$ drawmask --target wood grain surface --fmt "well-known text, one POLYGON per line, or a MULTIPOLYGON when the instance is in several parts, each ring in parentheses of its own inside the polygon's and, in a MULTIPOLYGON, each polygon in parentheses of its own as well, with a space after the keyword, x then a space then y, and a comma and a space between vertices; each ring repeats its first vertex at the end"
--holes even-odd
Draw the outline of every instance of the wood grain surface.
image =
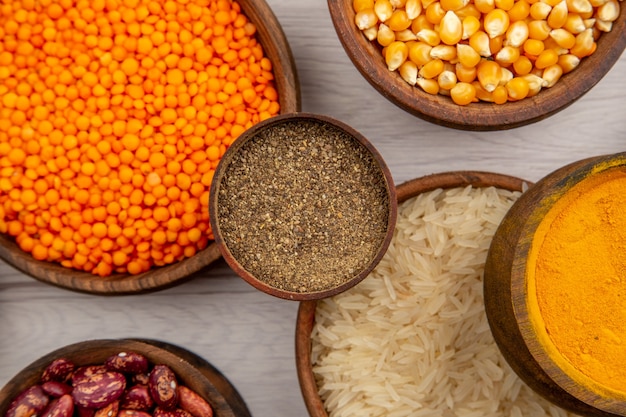
MULTIPOLYGON (((149 338, 167 341, 190 350, 206 359, 223 373, 241 394, 253 416, 294 417, 307 415, 296 375, 294 345, 297 303, 276 298, 260 292, 239 278, 221 261, 202 269, 181 285, 149 294, 106 297, 72 292, 39 282, 5 264, 0 262, 0 385, 4 385, 21 369, 41 356, 66 344, 94 338, 149 338)), ((330 115, 354 127, 374 144, 388 164, 396 184, 431 173, 458 170, 492 171, 535 181, 567 163, 595 155, 626 151, 626 56, 622 56, 606 77, 576 103, 551 117, 531 125, 500 132, 465 132, 435 125, 407 113, 385 99, 355 69, 336 37, 325 0, 267 0, 282 25, 293 52, 301 88, 303 111, 330 115)))

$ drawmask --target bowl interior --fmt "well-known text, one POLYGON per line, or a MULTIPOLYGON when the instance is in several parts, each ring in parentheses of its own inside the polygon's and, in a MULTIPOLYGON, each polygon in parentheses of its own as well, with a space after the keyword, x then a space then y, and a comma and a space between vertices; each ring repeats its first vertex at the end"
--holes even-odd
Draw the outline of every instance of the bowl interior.
MULTIPOLYGON (((378 262, 384 254, 390 242, 396 217, 396 206, 395 189, 390 172, 378 151, 359 133, 343 123, 328 116, 301 112, 277 116, 260 123, 245 132, 225 154, 217 168, 211 189, 209 206, 212 229, 219 248, 224 258, 235 272, 250 284, 264 292, 277 297, 292 300, 320 299, 342 292, 360 282, 378 262), (367 262, 361 270, 357 270, 347 280, 342 278, 338 284, 327 285, 320 289, 300 291, 293 290, 288 287, 280 287, 258 277, 244 267, 242 260, 235 256, 228 245, 223 226, 219 216, 221 197, 220 190, 228 190, 223 184, 230 168, 243 148, 268 132, 278 132, 292 124, 298 126, 306 124, 328 130, 332 135, 341 134, 354 141, 359 151, 371 155, 373 161, 372 176, 376 178, 376 186, 382 190, 385 201, 380 210, 385 217, 381 227, 385 229, 381 237, 377 235, 373 243, 375 251, 373 259, 359 259, 360 264, 367 262)), ((317 172, 310 180, 320 184, 333 183, 339 187, 343 184, 336 178, 331 178, 327 181, 318 181, 317 172)), ((340 260, 339 256, 334 253, 330 256, 326 253, 323 259, 340 260)), ((304 244, 303 255, 316 252, 304 244)), ((306 230, 309 219, 303 219, 302 226, 306 230)), ((275 216, 277 224, 282 224, 281 216, 275 216)), ((300 197, 295 196, 296 204, 301 204, 300 197)), ((281 204, 290 204, 279 196, 281 204)), ((266 167, 253 169, 267 172, 266 167)), ((282 226, 276 226, 279 231, 286 228, 282 226)), ((344 188, 336 191, 346 194, 344 188)), ((316 185, 310 185, 309 189, 316 189, 316 185)), ((253 194, 247 194, 252 202, 253 194)), ((293 137, 299 141, 297 132, 293 137)), ((307 213, 307 210, 302 210, 297 213, 307 213)), ((248 247, 240 252, 249 252, 248 247)), ((256 195, 263 196, 262 190, 256 195)), ((323 207, 319 213, 325 213, 323 207)), ((260 237, 255 240, 266 240, 260 237)), ((314 155, 311 159, 318 160, 314 155)), ((299 155, 299 150, 293 154, 299 155)), ((310 233, 317 233, 313 229, 310 233)), ((303 264, 297 269, 302 269, 303 264)), ((274 182, 268 186, 273 186, 274 182)))
MULTIPOLYGON (((194 273, 216 261, 221 256, 216 244, 212 242, 204 249, 193 256, 176 263, 153 269, 137 275, 125 274, 116 274, 103 278, 90 273, 71 269, 47 262, 39 261, 21 250, 10 236, 0 234, 0 258, 16 268, 43 282, 74 291, 104 295, 117 295, 148 292, 167 288, 180 283, 187 279, 194 273)), ((301 105, 300 88, 295 63, 287 40, 278 20, 265 0, 240 0, 239 3, 244 13, 257 28, 257 36, 264 49, 265 55, 271 60, 282 113, 289 113, 299 111, 301 105)))
POLYGON ((347 54, 363 77, 380 93, 389 100, 406 111, 427 121, 452 128, 467 130, 500 130, 513 128, 539 121, 567 107, 585 94, 607 73, 619 58, 626 46, 626 39, 623 35, 626 24, 626 8, 621 7, 619 18, 615 21, 611 32, 603 33, 598 41, 595 53, 585 58, 575 70, 565 75, 552 88, 545 88, 536 96, 515 102, 508 102, 502 105, 483 102, 473 103, 466 106, 458 106, 447 97, 440 95, 431 95, 405 82, 397 73, 388 70, 378 46, 366 38, 354 24, 355 13, 349 0, 327 0, 330 14, 338 36, 347 54))
POLYGON ((0 413, 5 414, 10 403, 20 392, 37 383, 44 369, 54 360, 62 357, 72 360, 77 366, 97 364, 102 364, 107 357, 123 351, 133 351, 144 355, 153 364, 164 364, 169 366, 175 373, 179 382, 193 390, 210 403, 218 417, 251 417, 247 407, 238 393, 230 383, 217 369, 200 357, 180 347, 165 342, 153 340, 125 339, 103 339, 75 343, 58 349, 44 356, 27 366, 10 380, 0 391, 0 413))
MULTIPOLYGON (((408 181, 397 186, 397 194, 398 204, 420 194, 440 188, 447 189, 447 188, 464 187, 470 185, 474 187, 487 187, 492 186, 513 191, 523 191, 529 183, 519 178, 506 175, 488 172, 470 171, 456 171, 430 175, 408 181)), ((311 417, 327 417, 328 413, 320 396, 311 364, 311 334, 315 321, 317 301, 302 301, 299 306, 296 327, 296 367, 301 390, 307 409, 311 417)))

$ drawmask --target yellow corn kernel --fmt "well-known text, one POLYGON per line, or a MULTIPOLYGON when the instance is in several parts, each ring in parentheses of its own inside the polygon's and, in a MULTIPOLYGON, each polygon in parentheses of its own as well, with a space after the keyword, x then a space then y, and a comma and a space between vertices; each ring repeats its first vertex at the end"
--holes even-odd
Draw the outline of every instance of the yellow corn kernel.
POLYGON ((466 6, 469 2, 469 0, 440 0, 441 5, 444 10, 449 11, 456 11, 461 9, 466 6))
POLYGON ((377 41, 381 46, 385 47, 389 45, 396 40, 396 36, 395 32, 390 29, 386 24, 382 23, 378 25, 377 37, 377 41))
POLYGON ((466 67, 460 63, 455 64, 455 71, 458 81, 466 82, 470 83, 474 81, 476 78, 477 71, 476 67, 466 67))
POLYGON ((498 86, 492 93, 492 98, 494 103, 497 104, 503 104, 507 102, 508 100, 508 92, 505 86, 498 86))
POLYGON ((533 56, 539 56, 544 50, 544 43, 541 41, 534 39, 529 39, 524 43, 523 48, 524 52, 528 55, 533 56))
POLYGON ((480 29, 481 25, 479 20, 476 16, 470 15, 462 19, 462 39, 467 40, 475 33, 480 29))
POLYGON ((557 64, 555 64, 545 68, 542 74, 542 77, 546 83, 546 87, 550 87, 554 86, 556 82, 560 79, 563 74, 563 70, 561 66, 557 64))
POLYGON ((424 10, 431 4, 439 0, 421 0, 422 2, 422 9, 424 10))
POLYGON ((596 24, 595 24, 594 28, 602 32, 609 32, 611 31, 613 26, 613 22, 610 21, 596 20, 596 24))
POLYGON ((583 18, 579 14, 573 13, 568 13, 568 16, 564 25, 563 28, 575 35, 583 31, 587 28, 584 23, 583 18))
POLYGON ((551 6, 552 7, 554 7, 555 6, 563 0, 539 0, 551 6))
POLYGON ((390 0, 391 3, 394 8, 400 8, 405 7, 406 1, 407 0, 390 0))
POLYGON ((566 0, 567 4, 567 9, 570 12, 583 14, 588 13, 593 13, 593 7, 589 0, 566 0))
POLYGON ((358 12, 365 9, 372 9, 374 6, 374 0, 353 0, 353 11, 358 12))
POLYGON ((542 41, 548 38, 549 34, 552 29, 548 24, 546 20, 533 20, 528 22, 529 38, 542 41))
POLYGON ((508 14, 504 10, 500 9, 494 9, 485 15, 483 22, 483 26, 485 31, 491 39, 504 34, 508 28, 510 22, 508 14))
POLYGON ((411 30, 416 34, 420 31, 424 29, 434 30, 434 25, 428 21, 425 15, 421 14, 416 18, 413 21, 411 25, 411 30))
POLYGON ((379 22, 378 18, 376 14, 373 9, 364 9, 356 13, 355 18, 355 22, 357 26, 360 30, 364 30, 374 26, 379 22))
POLYGON ((395 31, 401 31, 406 29, 410 27, 412 22, 408 17, 406 13, 403 9, 396 9, 391 16, 386 22, 391 29, 395 31))
POLYGON ((564 73, 570 72, 578 66, 580 62, 580 58, 575 55, 571 54, 567 54, 559 56, 558 63, 562 68, 564 73))
POLYGON ((489 47, 492 54, 493 55, 497 54, 501 49, 504 43, 504 35, 502 35, 489 39, 489 47))
POLYGON ((511 23, 512 22, 525 20, 530 14, 530 9, 531 5, 525 0, 517 0, 512 8, 508 12, 511 23))
POLYGON ((435 30, 429 29, 423 29, 416 33, 417 39, 426 43, 432 46, 436 46, 440 43, 440 39, 439 35, 435 30))
POLYGON ((543 69, 555 64, 558 62, 558 56, 557 52, 553 49, 546 49, 538 55, 535 61, 535 68, 539 69, 543 69))
POLYGON ((376 25, 362 31, 364 35, 368 40, 373 41, 377 39, 378 33, 378 28, 376 25))
POLYGON ((434 79, 418 78, 416 82, 417 85, 422 88, 423 91, 430 94, 435 95, 439 93, 439 86, 438 81, 434 79))
POLYGON ((598 19, 605 22, 613 22, 619 17, 620 11, 620 6, 617 0, 610 0, 597 8, 595 16, 598 19))
POLYGON ((407 16, 411 21, 418 17, 422 12, 422 5, 421 0, 406 0, 405 9, 407 16))
POLYGON ((537 75, 531 73, 520 77, 526 80, 528 84, 529 90, 527 97, 531 97, 535 95, 545 86, 546 82, 544 79, 537 75))
POLYGON ((470 83, 475 87, 475 94, 476 98, 480 101, 491 102, 493 102, 493 95, 491 92, 487 92, 478 81, 474 81, 470 83))
POLYGON ((419 72, 419 76, 423 78, 431 79, 435 78, 442 72, 444 68, 444 64, 442 60, 438 59, 435 59, 430 61, 420 68, 419 72))
POLYGON ((515 4, 515 0, 495 0, 495 5, 496 7, 505 11, 509 11, 514 5, 515 4))
POLYGON ((474 0, 474 4, 479 11, 484 14, 486 14, 495 9, 495 0, 474 0))
POLYGON ((490 57, 492 54, 490 48, 489 36, 483 31, 479 31, 470 36, 469 43, 470 46, 483 57, 490 57))
POLYGON ((399 41, 395 41, 385 48, 385 61, 389 70, 394 71, 402 65, 406 60, 408 56, 408 46, 403 42, 399 41))
POLYGON ((459 43, 456 47, 456 56, 459 62, 464 66, 469 68, 477 66, 481 59, 480 54, 469 45, 459 43))
POLYGON ((576 42, 574 46, 570 49, 570 53, 575 55, 580 58, 582 58, 591 55, 595 50, 595 39, 593 35, 593 29, 590 28, 580 33, 576 37, 576 42))
POLYGON ((389 0, 376 0, 374 6, 374 11, 381 22, 386 22, 392 15, 394 10, 389 0))
POLYGON ((449 90, 453 88, 457 83, 457 78, 456 74, 453 70, 445 69, 437 76, 437 81, 441 89, 449 90))
POLYGON ((565 23, 567 19, 568 13, 568 6, 565 0, 562 0, 560 3, 553 7, 549 14, 547 18, 547 22, 550 27, 554 29, 554 28, 558 28, 562 27, 565 23))
POLYGON ((477 9, 473 3, 469 3, 469 4, 462 8, 456 11, 457 16, 463 20, 465 18, 469 16, 472 16, 478 19, 480 19, 482 16, 481 12, 477 9))
POLYGON ((520 56, 520 52, 519 48, 511 46, 505 46, 496 54, 495 59, 502 67, 507 66, 512 64, 518 60, 520 56))
POLYGON ((607 2, 609 0, 590 0, 590 4, 595 8, 599 7, 607 2))
POLYGON ((582 20, 585 26, 585 29, 593 28, 595 26, 596 20, 595 18, 586 18, 582 20))
POLYGON ((445 61, 451 61, 457 58, 457 48, 451 45, 440 45, 434 46, 431 50, 430 55, 432 59, 441 59, 445 61))
POLYGON ((419 67, 421 67, 427 63, 432 60, 430 53, 432 46, 424 42, 418 41, 419 42, 414 42, 409 45, 409 60, 415 63, 419 67))
POLYGON ((404 81, 405 81, 410 85, 415 85, 417 81, 418 71, 417 65, 409 60, 407 60, 398 68, 398 72, 404 81))
POLYGON ((505 40, 505 45, 516 47, 522 46, 529 36, 528 26, 525 21, 516 21, 511 23, 506 33, 505 40))
POLYGON ((463 29, 462 22, 456 14, 452 11, 445 12, 445 14, 440 24, 439 32, 440 40, 444 43, 448 45, 454 45, 458 43, 461 39, 463 34, 463 29))
POLYGON ((532 19, 537 20, 547 19, 553 7, 546 3, 540 1, 535 3, 530 6, 530 15, 532 19))
POLYGON ((505 86, 508 82, 509 81, 514 78, 514 76, 513 72, 508 69, 509 68, 501 67, 501 77, 499 83, 500 86, 505 86))
POLYGON ((450 96, 454 102, 458 105, 467 105, 475 101, 476 101, 476 90, 473 85, 469 83, 459 82, 450 90, 450 96))
POLYGON ((544 49, 552 49, 559 55, 565 54, 569 52, 569 50, 561 47, 553 38, 550 37, 544 41, 544 49))
POLYGON ((575 36, 567 30, 562 28, 558 28, 551 31, 550 36, 561 48, 568 49, 572 48, 575 44, 575 36))
POLYGON ((446 11, 442 7, 439 1, 436 1, 428 6, 425 10, 425 15, 428 21, 434 25, 439 25, 446 13, 446 11))
POLYGON ((518 60, 513 63, 513 68, 517 76, 525 75, 529 73, 530 73, 533 68, 533 64, 531 60, 527 57, 522 55, 518 59, 518 60))
POLYGON ((477 77, 482 86, 486 91, 491 92, 498 86, 500 81, 501 75, 501 67, 497 62, 488 60, 483 60, 477 67, 477 77))
POLYGON ((406 42, 413 41, 417 40, 417 37, 415 33, 413 33, 410 29, 406 29, 402 31, 396 32, 395 33, 396 40, 406 42))
POLYGON ((505 86, 508 94, 508 100, 515 101, 523 99, 527 97, 530 89, 527 81, 522 77, 515 77, 508 82, 505 86))

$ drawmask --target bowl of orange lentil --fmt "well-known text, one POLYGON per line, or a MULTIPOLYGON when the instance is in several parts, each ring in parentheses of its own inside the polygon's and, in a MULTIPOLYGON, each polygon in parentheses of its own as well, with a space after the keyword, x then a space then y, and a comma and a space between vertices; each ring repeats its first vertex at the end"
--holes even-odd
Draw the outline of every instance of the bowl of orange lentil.
POLYGON ((257 123, 275 115, 301 110, 300 91, 296 68, 287 39, 270 7, 263 0, 192 0, 187 2, 143 0, 45 0, 0 5, 0 250, 0 258, 38 280, 70 290, 105 295, 147 292, 174 286, 220 258, 208 218, 209 190, 215 168, 224 152, 239 135, 257 123))
POLYGON ((432 123, 463 130, 501 130, 514 128, 542 120, 564 109, 580 98, 602 79, 620 57, 626 46, 626 13, 621 0, 327 0, 330 14, 339 39, 356 68, 378 92, 402 109, 432 123))

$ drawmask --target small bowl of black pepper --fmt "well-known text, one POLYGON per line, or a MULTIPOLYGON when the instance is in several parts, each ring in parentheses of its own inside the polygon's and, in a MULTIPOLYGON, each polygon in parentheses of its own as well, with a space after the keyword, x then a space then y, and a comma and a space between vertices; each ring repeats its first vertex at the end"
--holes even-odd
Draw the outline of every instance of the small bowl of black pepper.
POLYGON ((362 281, 378 263, 388 248, 395 225, 397 213, 397 202, 395 188, 390 172, 381 155, 363 135, 341 121, 322 115, 307 113, 290 113, 267 119, 244 132, 225 153, 217 167, 211 188, 209 205, 211 226, 220 252, 228 264, 240 277, 259 290, 280 298, 299 301, 326 298, 347 290, 362 281))

